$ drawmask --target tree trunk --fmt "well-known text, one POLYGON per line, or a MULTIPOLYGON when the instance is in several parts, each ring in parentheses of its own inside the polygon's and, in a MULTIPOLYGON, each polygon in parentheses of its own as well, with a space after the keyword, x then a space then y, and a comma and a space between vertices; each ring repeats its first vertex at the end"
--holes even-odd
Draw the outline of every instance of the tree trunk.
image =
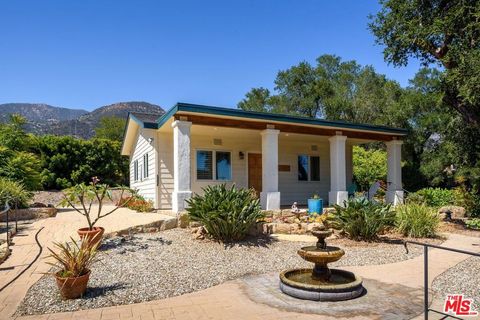
POLYGON ((458 112, 459 112, 462 117, 466 123, 476 126, 479 126, 480 122, 480 110, 477 110, 476 106, 466 104, 462 99, 458 97, 458 94, 455 89, 447 88, 443 97, 443 101, 448 105, 453 108, 458 112))

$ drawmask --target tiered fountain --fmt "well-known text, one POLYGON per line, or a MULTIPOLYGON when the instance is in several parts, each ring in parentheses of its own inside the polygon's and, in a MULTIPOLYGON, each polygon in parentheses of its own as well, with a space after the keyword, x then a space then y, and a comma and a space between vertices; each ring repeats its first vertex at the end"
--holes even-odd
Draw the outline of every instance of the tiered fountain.
POLYGON ((317 237, 318 241, 315 246, 310 246, 302 247, 297 253, 305 260, 315 264, 314 269, 294 269, 283 271, 280 275, 280 289, 286 294, 297 298, 318 301, 335 301, 352 299, 361 295, 364 290, 361 277, 347 271, 338 269, 329 269, 327 264, 339 260, 345 253, 342 249, 332 246, 327 246, 325 239, 332 234, 331 230, 322 227, 312 231, 312 234, 317 237))

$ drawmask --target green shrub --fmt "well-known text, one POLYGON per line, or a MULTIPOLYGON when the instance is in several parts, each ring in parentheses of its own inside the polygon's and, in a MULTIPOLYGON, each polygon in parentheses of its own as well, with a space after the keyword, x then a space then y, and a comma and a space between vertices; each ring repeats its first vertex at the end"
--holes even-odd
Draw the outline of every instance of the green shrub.
POLYGON ((459 206, 464 207, 468 216, 473 217, 480 217, 480 194, 475 193, 474 189, 470 191, 463 186, 454 189, 455 199, 455 205, 459 206))
POLYGON ((48 135, 39 137, 36 147, 42 159, 42 183, 45 189, 64 189, 80 183, 89 183, 90 177, 95 176, 99 177, 103 182, 110 185, 127 184, 128 178, 128 158, 120 155, 121 142, 102 139, 95 139, 85 140, 67 136, 55 136, 48 135))
POLYGON ((472 229, 476 229, 480 230, 480 218, 476 218, 468 220, 465 223, 467 227, 472 229))
POLYGON ((396 207, 396 218, 395 223, 397 230, 406 236, 413 237, 432 237, 436 236, 436 232, 440 222, 440 219, 435 209, 427 206, 424 204, 412 203, 396 207))
POLYGON ((205 195, 194 195, 191 199, 187 200, 188 206, 187 211, 192 221, 196 221, 202 223, 209 234, 215 239, 225 241, 234 241, 241 240, 245 238, 249 230, 258 220, 263 218, 264 216, 254 192, 248 189, 238 189, 234 186, 228 189, 224 183, 223 185, 209 186, 203 189, 205 195))
POLYGON ((0 146, 0 176, 11 180, 20 182, 23 186, 29 190, 36 190, 41 189, 41 177, 40 173, 41 167, 40 161, 34 154, 26 152, 12 150, 6 147, 0 146))
POLYGON ((353 199, 345 202, 345 207, 335 205, 335 213, 329 215, 327 221, 327 225, 340 230, 347 234, 348 237, 357 240, 365 240, 369 241, 374 239, 388 226, 393 225, 394 219, 394 213, 391 209, 391 205, 384 205, 379 203, 368 201, 368 199, 363 198, 361 199, 353 199))
POLYGON ((27 190, 25 188, 21 183, 4 178, 0 176, 0 208, 4 207, 7 200, 9 204, 13 208, 16 204, 19 208, 23 208, 28 206, 28 202, 33 198, 33 194, 27 190))
POLYGON ((445 206, 454 204, 455 200, 455 194, 453 190, 438 188, 425 188, 419 190, 416 192, 409 195, 407 199, 410 203, 411 202, 419 204, 423 203, 428 206, 438 208, 445 206))

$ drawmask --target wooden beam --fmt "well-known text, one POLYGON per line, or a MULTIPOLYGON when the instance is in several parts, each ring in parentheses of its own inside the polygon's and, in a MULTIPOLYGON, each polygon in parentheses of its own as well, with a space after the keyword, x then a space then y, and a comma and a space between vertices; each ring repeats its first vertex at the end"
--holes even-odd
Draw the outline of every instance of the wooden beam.
POLYGON ((181 117, 187 117, 189 121, 196 125, 201 125, 219 127, 223 127, 256 130, 265 130, 272 125, 281 132, 313 135, 326 136, 331 136, 335 135, 340 131, 349 138, 382 141, 389 141, 395 139, 401 139, 401 137, 394 135, 382 134, 370 132, 354 131, 341 128, 333 128, 311 127, 298 125, 274 123, 252 121, 227 118, 210 117, 206 116, 194 115, 177 114, 173 117, 177 120, 181 117))

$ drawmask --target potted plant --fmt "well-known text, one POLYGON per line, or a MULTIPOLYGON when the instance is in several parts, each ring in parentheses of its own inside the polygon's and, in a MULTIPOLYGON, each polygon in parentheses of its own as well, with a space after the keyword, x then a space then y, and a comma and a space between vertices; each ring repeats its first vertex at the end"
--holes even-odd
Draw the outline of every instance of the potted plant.
POLYGON ((53 273, 56 279, 56 283, 60 291, 62 297, 66 299, 74 299, 80 297, 85 293, 91 272, 90 267, 95 260, 98 243, 96 245, 92 246, 87 237, 80 241, 80 245, 71 238, 72 242, 70 243, 54 243, 54 245, 57 249, 57 252, 49 248, 50 254, 47 258, 52 258, 55 262, 47 262, 48 264, 61 269, 53 273))
POLYGON ((311 214, 322 214, 323 212, 323 201, 318 194, 314 194, 309 200, 308 198, 308 213, 311 214))
POLYGON ((100 184, 98 177, 93 177, 92 182, 88 185, 82 183, 66 189, 63 191, 64 197, 60 204, 61 206, 65 207, 69 206, 85 217, 89 227, 79 228, 77 231, 81 239, 87 238, 92 246, 98 244, 102 239, 104 231, 104 228, 95 226, 99 220, 111 214, 120 208, 125 206, 135 198, 136 192, 128 187, 122 186, 113 189, 106 184, 100 184), (112 191, 116 189, 121 190, 120 201, 116 203, 115 207, 103 213, 103 201, 107 199, 113 201, 112 191), (131 197, 122 197, 126 191, 134 195, 131 197), (91 212, 96 207, 96 213, 91 212), (92 205, 97 201, 97 206, 92 205))

